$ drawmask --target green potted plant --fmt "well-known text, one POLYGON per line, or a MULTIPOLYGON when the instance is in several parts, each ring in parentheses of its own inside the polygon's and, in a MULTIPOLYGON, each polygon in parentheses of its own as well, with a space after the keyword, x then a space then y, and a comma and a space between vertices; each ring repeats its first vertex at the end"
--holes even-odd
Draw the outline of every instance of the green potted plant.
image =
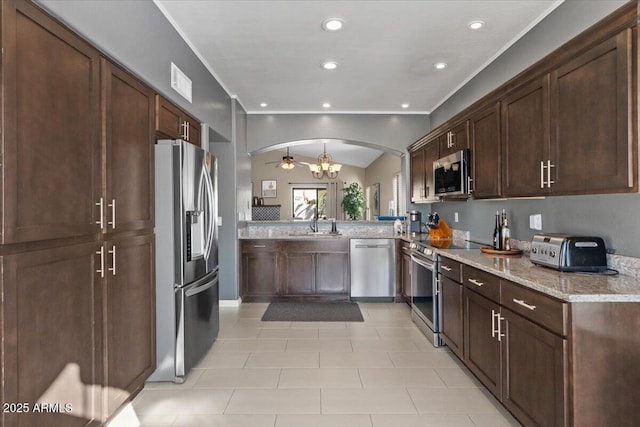
POLYGON ((354 182, 343 189, 343 199, 341 205, 349 220, 356 220, 360 219, 361 211, 365 206, 365 197, 363 189, 358 183, 354 182))

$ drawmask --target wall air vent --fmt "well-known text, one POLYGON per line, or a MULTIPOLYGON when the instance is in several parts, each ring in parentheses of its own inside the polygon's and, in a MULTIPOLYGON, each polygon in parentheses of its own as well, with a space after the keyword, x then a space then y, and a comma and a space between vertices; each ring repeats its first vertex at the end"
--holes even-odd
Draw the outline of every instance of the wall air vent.
POLYGON ((192 82, 172 61, 171 66, 171 87, 192 104, 192 82))

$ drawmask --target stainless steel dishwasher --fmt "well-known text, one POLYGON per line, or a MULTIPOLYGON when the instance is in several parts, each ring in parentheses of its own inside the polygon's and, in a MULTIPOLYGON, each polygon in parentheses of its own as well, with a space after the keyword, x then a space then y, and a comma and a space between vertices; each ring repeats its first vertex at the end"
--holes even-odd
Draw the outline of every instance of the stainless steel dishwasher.
POLYGON ((351 292, 351 297, 357 299, 378 299, 382 298, 389 299, 395 297, 395 263, 396 255, 394 239, 350 239, 350 246, 351 292))

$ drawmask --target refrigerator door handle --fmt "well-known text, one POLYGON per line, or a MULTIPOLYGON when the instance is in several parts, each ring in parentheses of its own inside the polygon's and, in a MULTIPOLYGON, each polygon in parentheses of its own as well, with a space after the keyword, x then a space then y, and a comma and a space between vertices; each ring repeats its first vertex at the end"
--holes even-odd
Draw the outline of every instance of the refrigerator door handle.
POLYGON ((186 289, 185 292, 185 296, 188 297, 199 294, 200 293, 205 291, 213 286, 218 283, 219 278, 218 280, 217 274, 214 279, 202 285, 193 287, 194 288, 186 289))
POLYGON ((210 177, 206 166, 204 166, 203 169, 204 180, 206 184, 207 190, 207 217, 209 217, 207 233, 207 237, 205 245, 205 258, 209 258, 213 241, 214 233, 214 225, 216 220, 215 216, 214 205, 214 193, 213 184, 210 177))

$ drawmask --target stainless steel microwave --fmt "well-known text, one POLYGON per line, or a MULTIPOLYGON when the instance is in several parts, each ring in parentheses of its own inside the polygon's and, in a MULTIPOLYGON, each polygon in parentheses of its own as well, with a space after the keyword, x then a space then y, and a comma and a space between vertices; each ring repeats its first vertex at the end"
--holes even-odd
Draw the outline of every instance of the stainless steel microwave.
POLYGON ((470 191, 471 170, 470 165, 470 149, 464 149, 433 162, 433 170, 435 194, 441 196, 452 196, 469 195, 470 191))

